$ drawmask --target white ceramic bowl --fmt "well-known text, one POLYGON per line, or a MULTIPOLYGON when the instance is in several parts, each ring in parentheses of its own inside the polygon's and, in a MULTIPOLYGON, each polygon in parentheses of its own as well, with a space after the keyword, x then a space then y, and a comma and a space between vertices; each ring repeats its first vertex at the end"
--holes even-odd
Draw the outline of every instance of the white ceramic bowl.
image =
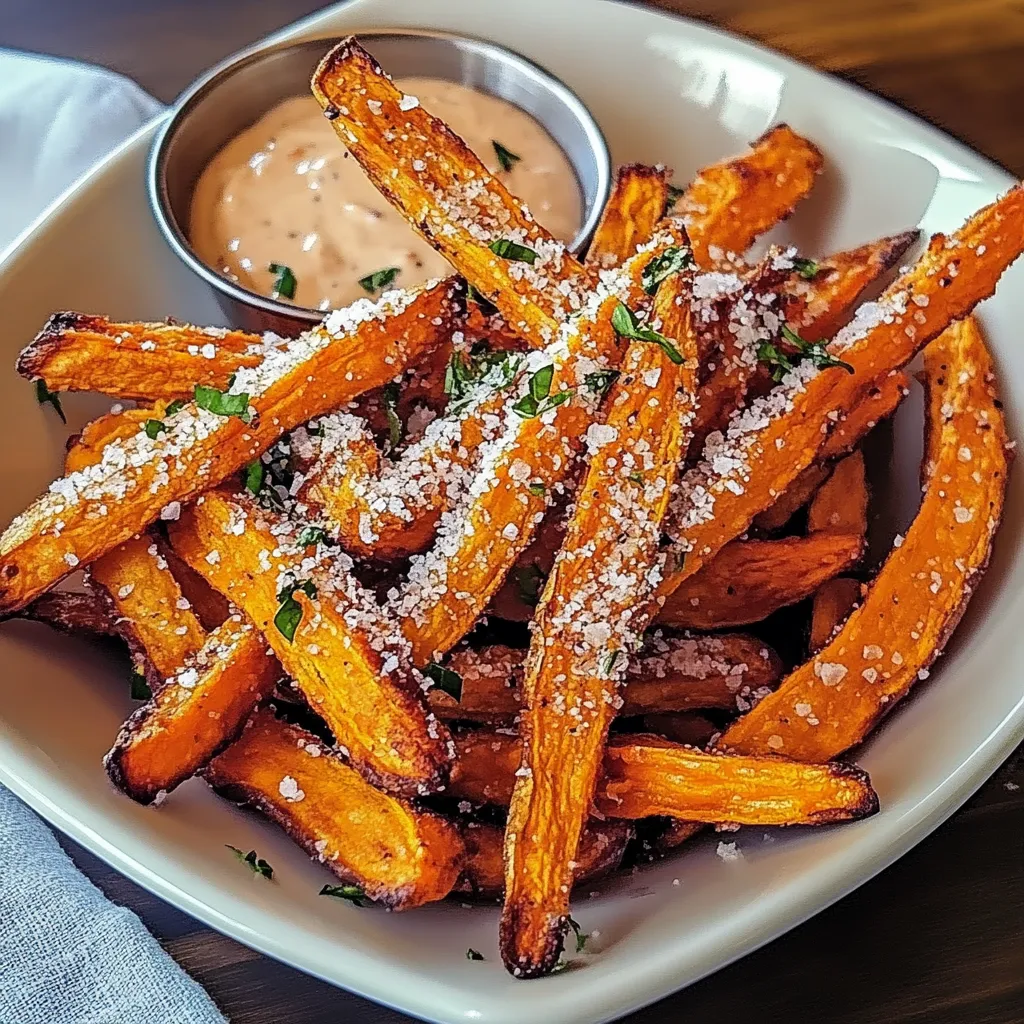
MULTIPOLYGON (((819 911, 897 859, 962 804, 1024 737, 1024 562, 1021 557, 1021 482, 1016 475, 991 568, 949 652, 932 675, 859 753, 881 796, 882 813, 856 825, 784 834, 765 844, 759 829, 738 834, 743 860, 727 864, 714 855, 714 836, 695 843, 675 858, 582 892, 574 913, 585 929, 600 929, 599 951, 578 969, 527 984, 510 979, 496 958, 496 910, 445 905, 401 915, 351 908, 315 895, 327 877, 275 828, 218 800, 198 781, 185 785, 159 810, 140 808, 110 789, 99 762, 130 706, 124 668, 81 642, 15 622, 0 629, 0 778, 60 828, 158 895, 247 944, 347 988, 433 1021, 505 1024, 593 1024, 614 1019, 733 960, 819 911), (257 848, 277 869, 273 885, 241 869, 223 844, 257 848), (485 964, 465 960, 467 945, 483 951, 485 964)), ((813 197, 774 235, 816 255, 918 224, 928 231, 951 228, 1012 183, 1006 173, 934 129, 863 92, 708 28, 634 7, 590 0, 431 0, 353 0, 279 33, 274 41, 394 26, 434 28, 494 39, 547 67, 586 101, 607 136, 615 161, 667 162, 683 181, 702 165, 738 151, 776 121, 785 120, 823 147, 829 166, 813 197)), ((200 322, 221 322, 212 294, 164 245, 147 208, 143 171, 153 126, 139 133, 52 208, 0 264, 0 348, 8 365, 53 309, 79 309, 130 318, 157 318, 169 313, 200 322)), ((9 519, 58 473, 65 430, 10 370, 0 377, 0 435, 10 440, 1 450, 0 519, 9 519)), ((1024 267, 1016 266, 981 312, 995 351, 1014 435, 1024 395, 1024 267)), ((899 416, 888 502, 896 520, 908 521, 916 504, 921 418, 912 407, 899 416)), ((68 396, 72 427, 103 404, 87 396, 68 396)))

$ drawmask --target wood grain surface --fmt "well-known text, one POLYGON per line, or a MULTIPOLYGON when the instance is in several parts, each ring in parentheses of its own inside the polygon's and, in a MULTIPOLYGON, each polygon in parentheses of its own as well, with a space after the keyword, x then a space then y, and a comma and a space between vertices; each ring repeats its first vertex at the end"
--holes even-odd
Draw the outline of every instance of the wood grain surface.
MULTIPOLYGON (((918 848, 857 892, 768 947, 671 998, 627 1018, 633 1024, 686 1020, 757 1024, 779 1021, 824 1024, 1020 1024, 1024 1019, 1024 759, 1020 750, 970 803, 918 848)), ((866 86, 940 125, 1018 175, 1024 175, 1024 3, 1014 0, 659 0, 655 5, 728 28, 866 86)), ((169 100, 200 71, 225 55, 320 6, 302 0, 0 0, 0 44, 90 60, 131 75, 159 98, 169 100)), ((135 909, 176 960, 203 983, 234 1024, 392 1024, 409 1019, 336 990, 220 936, 137 887, 70 842, 65 845, 76 861, 113 900, 135 909)))

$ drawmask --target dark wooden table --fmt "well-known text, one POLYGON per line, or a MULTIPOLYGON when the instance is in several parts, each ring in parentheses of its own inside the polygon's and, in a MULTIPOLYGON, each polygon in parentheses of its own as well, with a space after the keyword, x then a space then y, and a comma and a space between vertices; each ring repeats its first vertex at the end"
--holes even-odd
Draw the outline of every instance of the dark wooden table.
MULTIPOLYGON (((1024 1019, 1024 765, 1020 750, 979 795, 915 851, 856 893, 770 946, 681 993, 629 1018, 635 1024, 683 1019, 751 1024, 785 1021, 827 1024, 1020 1024, 1024 1019)), ((1024 175, 1024 3, 1014 0, 657 0, 658 5, 730 28, 867 86, 937 123, 1019 175, 1024 175)), ((201 70, 226 54, 320 6, 305 0, 0 0, 0 44, 87 59, 131 75, 160 99, 169 100, 201 70)), ((69 843, 73 858, 114 900, 135 909, 168 950, 208 990, 235 1024, 391 1024, 408 1018, 357 999, 242 947, 166 905, 69 843)))

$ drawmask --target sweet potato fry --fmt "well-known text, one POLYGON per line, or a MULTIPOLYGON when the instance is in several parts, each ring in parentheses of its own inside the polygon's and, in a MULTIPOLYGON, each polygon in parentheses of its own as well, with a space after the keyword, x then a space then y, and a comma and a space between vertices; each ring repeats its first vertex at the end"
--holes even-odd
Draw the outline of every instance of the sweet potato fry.
POLYGON ((147 804, 157 800, 197 772, 238 735, 258 701, 269 695, 283 674, 276 658, 267 653, 267 641, 252 625, 235 615, 210 635, 205 645, 167 681, 157 694, 130 716, 103 762, 114 785, 137 802, 147 804))
POLYGON ((165 421, 166 430, 151 439, 143 431, 106 446, 100 463, 56 481, 46 494, 15 519, 0 538, 0 612, 17 610, 79 565, 84 565, 140 532, 166 509, 168 513, 238 470, 269 447, 282 434, 341 405, 363 391, 382 384, 441 341, 457 304, 452 285, 442 283, 417 292, 389 292, 376 303, 364 300, 329 315, 322 326, 269 353, 258 368, 239 370, 229 395, 204 395, 205 409, 191 402, 165 421))
POLYGON ((270 710, 257 711, 238 739, 208 765, 202 773, 211 786, 227 798, 254 806, 275 822, 312 857, 347 882, 360 885, 368 897, 395 910, 404 910, 446 897, 455 885, 465 860, 465 849, 456 825, 371 786, 336 753, 311 734, 276 719, 270 710))
POLYGON ((806 537, 789 537, 777 540, 735 541, 723 547, 716 557, 669 595, 658 617, 658 624, 690 629, 717 629, 760 621, 775 611, 811 596, 822 583, 855 564, 862 555, 864 543, 863 535, 823 533, 806 537))
POLYGON ((805 761, 830 759, 861 742, 878 720, 902 698, 917 679, 925 677, 959 619, 988 561, 993 535, 1002 514, 1008 466, 1004 419, 994 391, 991 359, 973 318, 954 325, 924 351, 928 387, 942 392, 942 401, 929 403, 929 414, 940 418, 929 426, 926 456, 933 468, 919 511, 903 542, 895 547, 861 603, 829 645, 785 679, 781 687, 725 732, 721 741, 723 748, 747 753, 774 752, 805 761))
MULTIPOLYGON (((604 754, 603 774, 596 787, 595 808, 607 817, 635 819, 665 815, 687 821, 771 826, 821 824, 870 816, 878 810, 878 802, 866 773, 851 765, 831 763, 813 765, 772 756, 747 757, 707 753, 653 735, 623 734, 610 737, 604 754)), ((486 730, 455 736, 458 755, 451 795, 477 803, 505 804, 512 793, 520 750, 519 738, 486 730)))
MULTIPOLYGON (((738 634, 707 637, 665 637, 655 634, 649 637, 637 658, 630 663, 625 680, 621 716, 701 708, 736 709, 738 700, 749 700, 756 693, 765 693, 781 676, 781 663, 774 651, 756 639, 738 634)), ((441 719, 460 719, 488 722, 512 721, 521 709, 524 652, 496 645, 477 651, 467 649, 455 652, 446 666, 462 679, 459 700, 438 687, 429 692, 430 707, 441 719)))
MULTIPOLYGON (((503 855, 504 830, 495 826, 471 822, 463 825, 462 834, 467 850, 467 860, 456 890, 482 900, 501 899, 504 890, 503 855)), ((593 820, 582 831, 573 874, 573 885, 603 877, 618 869, 634 830, 624 821, 599 821, 593 820)))
POLYGON ((635 252, 638 246, 647 243, 654 234, 658 223, 665 213, 669 196, 668 173, 665 169, 638 164, 629 164, 619 168, 614 185, 587 253, 587 265, 598 269, 617 267, 635 252))
POLYGON ((585 270, 561 242, 555 241, 446 125, 425 110, 414 97, 404 97, 370 54, 351 37, 340 42, 322 60, 312 77, 311 88, 339 138, 378 189, 441 254, 502 314, 510 327, 537 348, 556 340, 560 320, 583 307, 587 280, 585 270), (504 242, 514 247, 503 255, 488 246, 504 242))
POLYGON ((935 236, 918 263, 886 290, 879 302, 862 306, 854 320, 829 346, 830 353, 854 367, 852 374, 839 367, 817 371, 806 361, 765 398, 756 401, 732 422, 727 433, 709 438, 702 463, 685 474, 666 522, 666 532, 675 540, 669 552, 677 556, 686 553, 685 564, 668 575, 659 590, 664 598, 750 525, 755 515, 772 503, 815 458, 835 417, 848 413, 877 379, 907 363, 918 350, 955 320, 966 316, 977 302, 991 294, 1004 269, 1018 257, 1024 238, 1024 188, 1017 186, 998 201, 977 213, 953 237, 935 236))
POLYGON ((727 253, 742 255, 758 236, 789 215, 799 201, 808 194, 823 166, 823 157, 816 147, 783 123, 767 132, 753 144, 751 152, 728 162, 714 165, 700 172, 679 201, 677 209, 684 216, 697 262, 702 267, 711 267, 727 253))
POLYGON ((351 578, 343 557, 333 561, 321 556, 320 549, 299 547, 294 526, 247 498, 214 491, 186 510, 170 526, 171 541, 180 556, 247 614, 266 638, 283 667, 329 727, 352 765, 378 786, 409 795, 433 791, 444 786, 450 759, 448 733, 419 700, 420 677, 409 666, 408 650, 383 608, 351 578))
POLYGON ((62 591, 53 591, 41 595, 21 611, 20 617, 48 625, 62 632, 74 635, 117 636, 116 616, 108 603, 90 592, 62 591))
POLYGON ((815 653, 825 647, 859 601, 862 588, 860 582, 853 578, 840 576, 825 582, 816 592, 813 600, 809 644, 811 654, 815 653))
POLYGON ((863 454, 858 450, 837 463, 827 481, 821 486, 809 505, 807 527, 808 533, 827 533, 866 538, 867 529, 868 495, 863 454))
POLYGON ((101 588, 117 620, 117 629, 129 645, 137 671, 141 671, 154 691, 159 690, 168 678, 205 644, 206 634, 170 571, 155 538, 145 534, 126 542, 95 561, 89 569, 88 578, 94 589, 101 588))
POLYGON ((146 423, 150 418, 161 420, 167 403, 159 402, 154 406, 131 408, 105 414, 86 424, 79 433, 68 439, 64 465, 65 474, 76 473, 102 461, 104 446, 116 440, 129 438, 145 428, 146 423))
POLYGON ((605 775, 595 801, 598 810, 610 816, 629 819, 660 815, 709 823, 726 822, 743 825, 812 825, 859 819, 878 812, 878 799, 865 772, 854 766, 837 762, 813 765, 771 757, 733 757, 702 753, 652 736, 624 737, 611 737, 605 755, 605 775))
POLYGON ((610 391, 606 423, 589 431, 590 459, 561 548, 538 608, 524 682, 525 708, 521 720, 525 763, 513 794, 506 833, 506 897, 499 934, 503 961, 513 975, 530 977, 548 973, 557 961, 567 923, 570 870, 596 785, 604 740, 620 700, 616 690, 651 618, 649 595, 661 574, 658 552, 661 522, 681 455, 686 450, 696 382, 697 344, 691 313, 689 276, 678 274, 661 282, 655 301, 655 321, 678 348, 673 358, 648 341, 633 341, 623 362, 623 372, 610 391))

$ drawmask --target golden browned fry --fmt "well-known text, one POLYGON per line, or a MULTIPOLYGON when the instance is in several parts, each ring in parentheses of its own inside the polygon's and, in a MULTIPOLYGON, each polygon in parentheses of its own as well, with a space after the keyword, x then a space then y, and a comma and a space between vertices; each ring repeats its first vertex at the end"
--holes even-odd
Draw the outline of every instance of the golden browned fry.
POLYGON ((955 627, 988 562, 993 536, 1002 513, 1008 465, 1004 419, 994 389, 991 359, 973 318, 954 325, 924 351, 928 388, 943 392, 941 401, 929 403, 929 415, 940 417, 930 424, 926 454, 931 470, 920 509, 903 542, 895 547, 857 608, 829 644, 784 681, 780 688, 725 732, 722 747, 748 753, 773 752, 804 761, 827 760, 860 743, 886 711, 890 710, 919 678, 924 678, 955 627))
POLYGON ((395 910, 404 910, 444 898, 453 888, 465 862, 465 848, 456 825, 371 786, 345 763, 343 757, 306 731, 277 720, 269 709, 256 712, 237 740, 206 767, 202 774, 219 793, 257 808, 279 825, 312 857, 348 883, 360 885, 368 897, 395 910))
POLYGON ((166 510, 167 515, 256 458, 286 431, 338 407, 369 388, 381 385, 442 340, 458 305, 452 286, 441 284, 416 292, 387 292, 376 304, 365 300, 328 315, 324 324, 268 354, 258 368, 238 371, 229 396, 209 396, 204 409, 191 402, 165 421, 167 429, 151 439, 142 431, 106 446, 101 462, 60 479, 0 536, 0 612, 17 610, 79 565, 85 565, 140 532, 166 510))
POLYGON ((701 752, 651 736, 611 737, 605 756, 605 775, 595 801, 597 809, 610 816, 631 819, 660 815, 707 823, 726 822, 743 825, 813 825, 860 819, 878 812, 878 799, 865 772, 852 765, 835 762, 814 765, 772 757, 737 757, 701 752))
POLYGON ((953 237, 935 236, 919 262, 887 289, 878 303, 863 305, 852 323, 835 338, 828 350, 854 368, 852 374, 840 367, 816 371, 806 361, 779 386, 735 418, 723 438, 712 434, 702 462, 684 475, 666 523, 666 531, 674 540, 672 554, 687 552, 684 565, 669 574, 658 592, 665 597, 747 528, 756 514, 769 506, 816 457, 835 418, 850 412, 875 381, 908 362, 918 350, 955 320, 967 315, 976 303, 991 294, 1003 270, 1016 259, 1024 242, 1024 188, 1017 186, 997 202, 976 213, 953 237))
POLYGON ((713 165, 701 171, 682 197, 677 208, 686 221, 695 257, 701 267, 710 267, 728 253, 742 255, 758 236, 789 215, 799 201, 808 194, 823 166, 823 158, 818 148, 782 123, 771 129, 755 142, 750 152, 731 161, 713 165))
POLYGON ((90 568, 88 576, 91 585, 102 590, 117 620, 118 631, 129 644, 137 670, 143 673, 152 689, 157 690, 205 644, 206 634, 172 574, 155 538, 145 534, 126 542, 95 561, 90 568))
POLYGON ((211 634, 204 646, 169 679, 156 695, 139 708, 125 722, 113 746, 104 759, 105 768, 116 787, 136 801, 147 804, 161 798, 197 772, 238 735, 258 701, 270 694, 283 673, 275 657, 267 653, 267 640, 249 623, 235 615, 211 634))
POLYGON ((155 406, 126 409, 120 412, 107 413, 86 424, 78 434, 68 438, 64 464, 64 473, 71 474, 97 464, 102 460, 104 446, 118 439, 126 439, 145 429, 146 422, 150 419, 162 420, 166 403, 158 402, 155 406))
POLYGON ((74 635, 89 634, 100 636, 117 636, 116 615, 107 602, 92 593, 68 591, 52 591, 39 596, 20 613, 21 617, 46 624, 60 631, 74 635))
POLYGON ((808 507, 807 533, 829 533, 866 538, 867 529, 868 493, 863 455, 858 449, 836 464, 828 480, 821 486, 808 507))
POLYGON ((615 183, 587 252, 587 266, 599 268, 609 268, 618 266, 634 253, 639 245, 647 243, 654 234, 658 223, 665 214, 669 197, 668 172, 663 168, 638 164, 622 165, 618 170, 615 183))
POLYGON ((690 629, 717 629, 760 621, 775 611, 811 596, 823 582, 848 569, 860 559, 864 544, 863 536, 855 534, 822 533, 805 537, 789 537, 776 540, 735 541, 725 546, 712 561, 668 596, 658 616, 658 624, 690 629))
POLYGON ((888 418, 908 393, 908 380, 905 374, 896 372, 883 376, 836 426, 820 450, 818 460, 800 473, 774 503, 754 518, 754 525, 763 532, 774 532, 784 527, 791 517, 809 501, 828 477, 831 462, 849 452, 880 422, 888 418))
POLYGON ((352 579, 343 562, 319 558, 319 549, 298 547, 291 524, 245 497, 214 491, 184 511, 169 527, 174 549, 216 589, 229 596, 264 635, 285 670, 327 724, 352 765, 378 786, 411 795, 443 788, 450 760, 449 741, 445 728, 427 712, 419 695, 420 677, 409 666, 408 650, 384 609, 352 579))
MULTIPOLYGON (((774 651, 755 638, 737 634, 708 637, 663 637, 658 634, 650 635, 638 657, 630 663, 625 680, 621 716, 701 708, 736 709, 738 701, 748 700, 757 691, 764 692, 781 678, 781 663, 774 651)), ((430 707, 441 719, 460 719, 501 723, 515 718, 521 708, 524 652, 497 644, 480 650, 463 649, 452 654, 447 667, 461 678, 461 692, 458 699, 438 687, 429 692, 430 707)))
POLYGON ((255 368, 264 358, 265 346, 262 337, 244 332, 174 323, 113 322, 104 317, 61 311, 52 315, 31 344, 22 351, 17 363, 17 371, 30 379, 42 379, 50 391, 95 391, 121 398, 153 402, 159 399, 191 399, 195 384, 205 384, 224 390, 231 375, 243 367, 255 368))
POLYGON ((653 610, 649 597, 662 573, 658 554, 662 520, 678 463, 687 446, 696 384, 697 344, 691 313, 689 275, 678 274, 663 281, 657 292, 653 321, 674 343, 675 358, 650 341, 633 341, 623 361, 622 373, 610 390, 605 424, 589 429, 590 458, 562 546, 538 607, 524 681, 525 706, 521 721, 525 757, 511 803, 506 834, 506 897, 499 934, 503 960, 512 974, 529 977, 548 973, 557 961, 567 923, 571 867, 600 772, 604 740, 620 700, 616 692, 631 655, 637 650, 653 610))
POLYGON ((813 599, 809 644, 811 653, 815 653, 827 645, 837 630, 860 600, 862 588, 860 582, 853 578, 840 576, 825 582, 816 592, 813 599))
MULTIPOLYGON (((604 755, 602 776, 596 787, 594 806, 603 816, 634 819, 655 816, 668 816, 691 822, 768 825, 821 824, 864 817, 877 812, 878 802, 867 775, 855 766, 835 763, 814 765, 773 756, 745 757, 702 751, 655 736, 643 734, 623 734, 610 737, 604 755)), ((455 736, 458 758, 450 795, 476 803, 503 805, 512 794, 520 746, 517 737, 484 729, 455 736)))
POLYGON ((342 142, 376 187, 441 254, 488 300, 496 305, 511 328, 538 348, 556 339, 559 321, 581 307, 587 281, 584 269, 561 242, 555 241, 451 129, 410 97, 404 97, 370 54, 351 36, 334 47, 321 61, 310 82, 313 92, 342 142), (526 248, 530 254, 497 252, 503 242, 526 248))
MULTIPOLYGON (((500 899, 504 891, 503 856, 504 830, 496 826, 470 822, 463 825, 462 834, 467 850, 467 860, 456 890, 482 900, 500 899)), ((603 877, 619 867, 633 833, 632 827, 625 821, 599 821, 593 820, 582 831, 573 874, 573 885, 603 877)))

